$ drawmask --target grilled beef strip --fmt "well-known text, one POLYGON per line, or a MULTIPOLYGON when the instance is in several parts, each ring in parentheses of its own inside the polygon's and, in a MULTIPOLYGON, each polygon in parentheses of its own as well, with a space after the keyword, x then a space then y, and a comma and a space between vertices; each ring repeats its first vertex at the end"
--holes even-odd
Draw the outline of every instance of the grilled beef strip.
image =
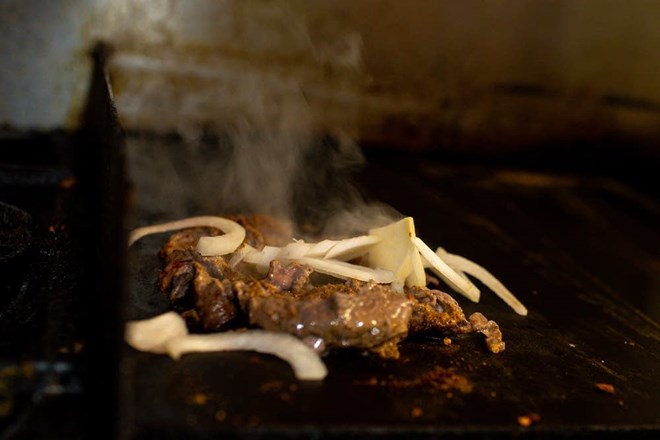
POLYGON ((231 270, 222 257, 203 257, 194 250, 199 238, 206 235, 215 236, 220 234, 219 230, 212 228, 192 228, 174 233, 160 251, 160 256, 163 261, 164 267, 159 276, 159 287, 168 297, 173 308, 183 315, 191 327, 204 331, 217 331, 226 329, 236 324, 240 317, 235 294, 231 280, 240 276, 238 272, 231 270))
POLYGON ((410 325, 410 329, 411 333, 441 333, 445 332, 462 333, 468 333, 471 329, 471 325, 466 319, 464 314, 461 308, 454 298, 442 291, 419 287, 406 288, 406 295, 413 304, 413 313, 410 325))
POLYGON ((278 260, 273 260, 270 265, 269 271, 265 279, 280 291, 299 292, 303 292, 308 286, 310 282, 310 277, 314 270, 309 266, 297 263, 291 263, 285 264, 278 260))
POLYGON ((407 336, 409 323, 412 310, 410 302, 402 295, 382 285, 352 281, 341 284, 328 285, 290 292, 284 291, 269 291, 263 288, 264 283, 256 280, 237 287, 241 308, 247 313, 250 324, 269 330, 291 333, 301 339, 314 342, 321 341, 328 347, 352 347, 369 350, 388 358, 399 358, 397 343, 407 336))
POLYGON ((482 333, 486 338, 486 345, 491 352, 498 353, 504 350, 505 346, 499 326, 495 321, 489 320, 482 314, 478 312, 474 313, 467 319, 457 301, 445 292, 426 288, 414 287, 406 290, 406 294, 413 304, 413 312, 410 327, 410 334, 441 333, 463 334, 468 333, 482 333))
POLYGON ((194 256, 194 250, 198 240, 203 236, 214 236, 219 235, 220 231, 214 228, 191 228, 172 234, 164 246, 160 250, 159 255, 163 263, 164 268, 160 273, 158 282, 161 290, 168 295, 171 303, 176 310, 183 310, 188 309, 192 306, 191 295, 191 283, 195 277, 194 256))

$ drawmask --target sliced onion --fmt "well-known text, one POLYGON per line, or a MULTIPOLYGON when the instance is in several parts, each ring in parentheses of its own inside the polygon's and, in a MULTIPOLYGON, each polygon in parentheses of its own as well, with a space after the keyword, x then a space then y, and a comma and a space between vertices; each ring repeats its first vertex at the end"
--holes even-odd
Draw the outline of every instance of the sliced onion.
POLYGON ((196 248, 203 256, 221 255, 225 255, 234 251, 239 247, 245 238, 245 229, 237 223, 227 218, 211 216, 200 216, 198 217, 192 217, 166 223, 137 228, 129 234, 128 246, 132 245, 134 242, 147 235, 195 227, 211 227, 219 229, 226 234, 216 237, 201 237, 196 248))
POLYGON ((369 250, 368 259, 370 266, 388 270, 393 272, 396 279, 406 281, 406 285, 410 286, 409 282, 415 281, 419 282, 416 276, 410 277, 411 273, 419 274, 421 272, 424 279, 417 285, 422 286, 426 285, 426 281, 424 271, 419 258, 414 258, 414 253, 418 253, 413 244, 411 238, 415 237, 415 227, 413 217, 406 217, 398 221, 378 228, 369 229, 369 235, 382 239, 369 250), (419 263, 419 269, 412 266, 419 263))
POLYGON ((237 265, 241 263, 246 256, 247 255, 255 250, 255 249, 245 243, 244 245, 240 247, 234 252, 229 261, 228 264, 231 268, 236 268, 237 265))
POLYGON ((251 264, 255 264, 256 268, 262 271, 269 269, 270 262, 278 257, 281 251, 281 247, 269 246, 265 246, 262 250, 258 250, 250 247, 247 249, 251 250, 244 256, 244 261, 251 264))
POLYGON ((480 295, 479 289, 472 283, 468 280, 462 277, 457 273, 424 243, 419 237, 414 237, 413 242, 419 251, 421 255, 430 265, 430 269, 440 277, 453 289, 467 298, 474 302, 478 302, 480 295))
POLYGON ((213 226, 225 232, 225 236, 201 237, 198 242, 196 250, 203 256, 220 256, 228 254, 236 250, 241 245, 245 238, 245 229, 237 223, 227 219, 218 218, 218 221, 213 226))
POLYGON ((281 249, 277 257, 283 259, 289 259, 293 260, 304 257, 309 251, 312 247, 312 244, 305 243, 304 241, 294 241, 289 243, 281 249))
POLYGON ((158 354, 169 353, 174 359, 178 359, 183 353, 194 352, 248 350, 276 355, 291 365, 297 378, 303 380, 322 380, 327 374, 327 369, 317 353, 298 339, 291 335, 257 330, 198 335, 189 335, 184 319, 177 313, 172 311, 162 314, 150 319, 127 322, 125 330, 125 340, 132 347, 138 350, 158 354))
POLYGON ((490 289, 517 313, 523 316, 528 315, 528 310, 497 278, 484 268, 476 263, 462 256, 447 253, 444 249, 438 248, 435 253, 447 262, 449 266, 475 277, 490 289))
POLYGON ((391 284, 395 279, 394 275, 391 271, 378 269, 374 269, 367 267, 336 260, 312 258, 302 258, 295 261, 308 265, 318 272, 344 279, 355 279, 366 282, 371 281, 380 284, 391 284))
POLYGON ((405 285, 410 287, 417 286, 427 286, 427 280, 426 273, 424 269, 423 260, 421 257, 420 253, 416 246, 412 245, 409 250, 411 268, 410 272, 406 278, 405 285))
POLYGON ((188 333, 185 321, 178 313, 171 311, 149 319, 127 322, 125 329, 125 341, 132 347, 138 350, 147 352, 163 354, 167 352, 166 348, 166 344, 172 339, 184 336, 188 333))
POLYGON ((257 269, 263 271, 268 269, 272 260, 279 259, 296 262, 308 265, 318 272, 344 279, 356 279, 362 281, 373 281, 380 284, 388 284, 395 280, 392 272, 387 270, 376 269, 339 260, 323 258, 312 258, 304 256, 307 251, 314 246, 303 242, 293 242, 284 247, 265 246, 261 251, 245 245, 246 251, 245 255, 242 257, 242 261, 255 265, 257 269))
POLYGON ((380 237, 367 235, 363 235, 338 241, 338 242, 323 255, 327 259, 335 259, 345 261, 347 261, 362 255, 366 253, 373 245, 381 241, 380 237))
POLYGON ((185 353, 196 352, 207 352, 245 350, 271 354, 276 356, 288 362, 291 366, 297 378, 301 380, 321 380, 327 376, 327 368, 316 352, 294 336, 284 333, 278 333, 259 330, 250 330, 246 331, 218 333, 214 334, 189 335, 173 339, 167 345, 168 352, 175 360, 185 353))
POLYGON ((327 239, 321 241, 317 243, 314 243, 309 251, 306 256, 314 258, 322 258, 336 245, 336 241, 327 239))

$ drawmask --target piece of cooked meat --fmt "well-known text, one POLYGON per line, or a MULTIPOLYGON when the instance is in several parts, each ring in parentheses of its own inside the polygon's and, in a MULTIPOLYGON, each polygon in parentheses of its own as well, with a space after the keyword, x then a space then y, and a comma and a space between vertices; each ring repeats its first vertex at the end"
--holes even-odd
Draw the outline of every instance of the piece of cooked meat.
POLYGON ((489 350, 494 353, 498 353, 505 350, 505 343, 502 338, 502 334, 498 324, 494 321, 487 319, 482 313, 477 312, 472 314, 469 318, 473 331, 481 333, 486 337, 486 344, 489 350))
POLYGON ((193 280, 194 300, 194 307, 202 327, 205 331, 216 331, 228 327, 238 316, 238 307, 236 295, 233 289, 231 278, 226 276, 218 277, 211 276, 207 267, 203 262, 195 261, 194 263, 195 272, 195 276, 193 280))
POLYGON ((265 279, 269 283, 281 291, 300 292, 308 285, 310 276, 314 270, 309 266, 298 263, 284 263, 278 260, 273 260, 270 265, 269 271, 265 279))
POLYGON ((418 287, 407 288, 407 295, 413 305, 413 312, 410 324, 410 334, 423 333, 445 333, 449 334, 482 333, 486 338, 486 345, 491 352, 498 353, 505 349, 505 344, 502 338, 502 334, 497 323, 487 319, 482 313, 474 313, 467 320, 463 311, 455 299, 446 293, 436 290, 418 287))
POLYGON ((411 333, 451 333, 464 333, 472 328, 466 318, 461 308, 454 298, 442 291, 419 287, 407 288, 406 293, 408 297, 413 303, 413 313, 410 325, 410 329, 411 333))
MULTIPOLYGON (((232 287, 234 281, 243 279, 244 275, 229 268, 222 257, 202 257, 195 250, 198 240, 204 236, 216 236, 222 234, 220 230, 210 227, 199 227, 187 229, 173 233, 159 252, 164 267, 159 276, 159 286, 161 291, 167 294, 173 308, 188 317, 188 323, 205 331, 215 331, 227 328, 241 318, 236 296, 232 287)), ((277 245, 287 243, 293 234, 291 224, 267 216, 253 215, 254 216, 236 215, 229 217, 246 228, 246 242, 255 248, 261 248, 265 245, 277 245)), ((273 282, 285 289, 302 287, 306 280, 294 281, 298 276, 290 269, 282 267, 282 274, 273 273, 273 282), (286 278, 291 283, 299 283, 285 285, 286 278)), ((306 277, 311 273, 311 269, 300 269, 299 275, 306 277)))
POLYGON ((159 288, 167 295, 174 309, 187 316, 189 323, 206 331, 215 331, 224 329, 232 325, 234 320, 240 318, 237 299, 232 287, 233 280, 244 278, 241 274, 231 269, 221 257, 202 257, 194 250, 199 238, 205 235, 219 235, 219 231, 212 228, 193 228, 174 233, 160 251, 160 255, 165 265, 159 276, 159 288))
POLYGON ((163 262, 163 269, 160 273, 158 282, 161 291, 167 294, 172 305, 178 310, 184 310, 192 307, 192 294, 191 283, 195 277, 194 258, 194 250, 199 239, 203 236, 214 236, 219 235, 220 231, 214 228, 192 228, 173 233, 158 254, 163 262))
POLYGON ((249 323, 268 330, 286 332, 303 339, 322 340, 327 347, 352 347, 370 350, 384 357, 397 358, 399 354, 396 344, 407 336, 409 322, 412 310, 410 302, 402 294, 392 291, 389 287, 372 283, 350 282, 339 284, 328 285, 295 294, 266 288, 262 282, 253 281, 245 283, 234 283, 241 307, 248 316, 249 323))
POLYGON ((190 308, 191 304, 190 297, 191 287, 191 283, 195 275, 192 252, 191 250, 176 250, 169 253, 169 258, 167 258, 163 269, 160 273, 158 282, 161 291, 168 295, 171 304, 177 310, 190 308))

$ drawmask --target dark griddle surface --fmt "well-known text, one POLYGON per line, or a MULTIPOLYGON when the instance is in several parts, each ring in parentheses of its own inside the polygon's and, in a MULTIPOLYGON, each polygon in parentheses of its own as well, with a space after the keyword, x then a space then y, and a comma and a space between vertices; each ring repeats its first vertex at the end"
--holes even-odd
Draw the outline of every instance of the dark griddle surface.
MULTIPOLYGON (((166 357, 144 354, 125 348, 122 373, 123 432, 131 438, 215 438, 222 436, 259 437, 263 435, 331 437, 376 436, 470 438, 498 438, 521 437, 657 438, 660 425, 660 326, 660 261, 659 208, 657 202, 615 181, 567 175, 544 174, 420 160, 402 155, 373 155, 358 180, 366 193, 415 218, 418 235, 431 245, 474 259, 497 275, 530 309, 529 317, 519 317, 484 288, 480 305, 460 301, 466 312, 480 311, 501 324, 508 348, 499 356, 487 353, 479 337, 456 338, 449 347, 436 340, 411 340, 401 345, 402 359, 385 362, 351 352, 328 355, 329 375, 323 383, 297 383, 287 365, 273 357, 248 353, 195 354, 175 362, 166 357), (410 380, 439 366, 467 378, 473 387, 471 392, 410 386, 410 380), (538 416, 538 422, 527 428, 518 425, 518 416, 538 416), (595 383, 612 384, 614 395, 595 389, 595 383)), ((167 307, 153 286, 158 272, 157 250, 166 236, 150 236, 133 246, 129 255, 130 316, 148 316, 167 307)))

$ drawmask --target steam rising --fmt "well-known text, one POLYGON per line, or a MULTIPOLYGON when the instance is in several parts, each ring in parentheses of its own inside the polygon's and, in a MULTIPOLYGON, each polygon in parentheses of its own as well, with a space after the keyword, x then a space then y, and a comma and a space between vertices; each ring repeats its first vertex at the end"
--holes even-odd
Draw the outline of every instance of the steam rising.
POLYGON ((248 78, 238 92, 244 108, 230 128, 205 139, 167 139, 133 135, 129 140, 129 163, 132 177, 137 190, 136 223, 143 224, 202 214, 217 215, 236 213, 264 213, 288 219, 303 227, 299 235, 304 232, 336 237, 361 233, 370 227, 379 226, 401 216, 391 208, 378 203, 367 203, 352 181, 353 174, 364 165, 364 157, 359 146, 343 133, 319 137, 313 133, 311 111, 300 89, 293 85, 289 87, 289 94, 276 100, 270 99, 267 88, 255 77, 248 78))
POLYGON ((226 178, 219 186, 225 204, 239 210, 256 213, 261 212, 288 218, 292 218, 293 206, 292 193, 296 179, 301 171, 302 161, 313 147, 309 110, 300 90, 295 85, 288 88, 287 95, 281 98, 280 102, 269 100, 264 89, 255 76, 246 81, 238 92, 240 106, 243 110, 230 134, 233 150, 227 163, 226 178))
MULTIPOLYGON (((129 140, 129 166, 136 191, 135 225, 151 223, 202 214, 217 215, 236 213, 264 213, 291 220, 302 228, 297 235, 309 234, 336 237, 354 235, 365 232, 368 228, 382 225, 401 217, 393 208, 377 202, 368 203, 353 182, 353 174, 364 166, 364 157, 358 145, 343 134, 318 138, 312 135, 306 123, 306 107, 303 100, 292 100, 281 107, 277 125, 264 129, 262 114, 243 115, 229 131, 210 140, 187 141, 146 136, 132 136, 129 140)), ((256 101, 260 108, 264 102, 256 101)))
MULTIPOLYGON (((310 85, 296 75, 257 64, 241 64, 246 70, 236 70, 237 61, 201 71, 209 75, 196 77, 194 59, 184 64, 189 79, 206 85, 217 84, 223 88, 203 96, 197 88, 194 96, 187 97, 185 89, 158 76, 154 86, 142 93, 138 90, 127 100, 135 104, 122 108, 147 108, 140 98, 143 94, 149 104, 154 91, 178 98, 177 104, 161 111, 176 114, 179 119, 176 136, 135 135, 128 139, 129 168, 136 191, 135 225, 158 222, 194 215, 220 215, 236 213, 261 213, 289 219, 301 228, 298 235, 309 234, 332 236, 353 235, 400 217, 393 209, 378 203, 367 203, 352 182, 352 174, 364 165, 364 158, 358 145, 346 133, 352 129, 325 120, 319 104, 310 104, 300 83, 310 85), (207 113, 211 101, 220 103, 224 113, 206 126, 196 116, 207 113)), ((314 76, 317 72, 332 71, 337 76, 334 81, 338 97, 344 87, 355 88, 356 70, 362 66, 362 43, 359 34, 347 32, 348 37, 315 45, 303 20, 296 29, 304 30, 289 35, 317 66, 310 65, 296 72, 314 76)), ((154 59, 146 52, 135 68, 148 64, 171 74, 179 71, 164 69, 184 59, 184 54, 172 51, 172 60, 154 59)), ((272 11, 273 15, 266 24, 281 16, 284 24, 301 15, 272 11)), ((256 41, 267 41, 268 31, 277 37, 280 27, 265 27, 256 41)), ((172 27, 151 27, 173 31, 172 27)), ((351 115, 351 109, 347 108, 346 115, 351 115)), ((151 43, 165 44, 166 40, 151 43)))

